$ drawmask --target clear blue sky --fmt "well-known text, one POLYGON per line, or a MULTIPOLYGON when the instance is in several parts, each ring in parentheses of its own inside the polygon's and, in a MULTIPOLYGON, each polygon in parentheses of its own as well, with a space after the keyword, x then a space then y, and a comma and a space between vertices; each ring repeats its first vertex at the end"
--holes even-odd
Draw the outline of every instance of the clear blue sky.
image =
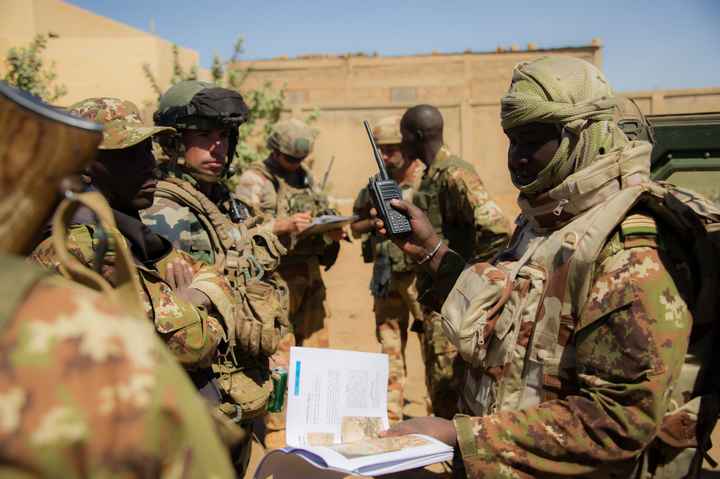
POLYGON ((233 0, 203 2, 183 0, 70 0, 71 3, 147 31, 152 21, 159 36, 199 52, 202 66, 209 67, 214 53, 227 57, 237 36, 242 34, 246 40, 246 60, 314 53, 378 52, 381 56, 438 52, 493 51, 498 45, 508 47, 515 42, 522 48, 532 41, 542 48, 585 45, 598 36, 604 44, 604 69, 617 91, 720 86, 720 0, 607 0, 602 2, 537 0, 519 1, 446 0, 442 1, 315 0, 311 1, 233 0))

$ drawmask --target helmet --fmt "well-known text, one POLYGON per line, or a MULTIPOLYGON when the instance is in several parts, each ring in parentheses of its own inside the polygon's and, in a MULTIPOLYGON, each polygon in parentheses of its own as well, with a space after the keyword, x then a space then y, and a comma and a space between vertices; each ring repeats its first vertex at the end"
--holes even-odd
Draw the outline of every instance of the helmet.
POLYGON ((376 123, 372 130, 373 136, 377 145, 400 144, 402 139, 400 128, 401 116, 389 116, 382 119, 376 123))
POLYGON ((654 131, 635 101, 629 98, 618 96, 615 113, 615 119, 618 126, 629 140, 640 140, 654 143, 654 131))
POLYGON ((217 86, 211 83, 193 80, 180 82, 170 87, 160 99, 158 109, 153 116, 156 125, 173 127, 177 129, 196 129, 207 130, 229 128, 235 129, 247 120, 249 110, 241 95, 235 91, 217 86))
POLYGON ((104 125, 103 140, 98 148, 102 150, 122 149, 131 147, 159 133, 175 131, 171 127, 155 127, 143 125, 139 111, 134 103, 116 98, 103 97, 99 98, 89 98, 73 104, 69 109, 70 114, 104 125))
POLYGON ((304 122, 294 118, 277 122, 273 127, 270 135, 267 141, 268 148, 279 151, 284 154, 296 158, 305 158, 312 151, 316 134, 315 131, 304 122))
MULTIPOLYGON (((178 130, 191 129, 205 130, 222 129, 230 129, 228 146, 229 160, 224 172, 229 171, 229 164, 235 156, 239 136, 238 127, 248 119, 249 110, 242 96, 236 91, 220 87, 212 83, 193 80, 187 80, 178 83, 170 87, 160 99, 158 109, 152 116, 156 125, 173 127, 178 130)), ((177 141, 161 143, 162 148, 168 156, 177 158, 182 156, 182 150, 177 141)))

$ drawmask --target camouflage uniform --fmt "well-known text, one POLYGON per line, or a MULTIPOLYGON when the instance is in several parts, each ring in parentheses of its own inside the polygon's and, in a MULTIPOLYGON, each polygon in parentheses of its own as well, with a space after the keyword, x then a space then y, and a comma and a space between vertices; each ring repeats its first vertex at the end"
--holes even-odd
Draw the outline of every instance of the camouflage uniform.
MULTIPOLYGON (((177 359, 186 369, 193 370, 209 367, 220 343, 225 338, 224 321, 232 318, 218 318, 178 297, 164 278, 168 263, 181 258, 190 264, 198 281, 209 281, 232 299, 232 292, 227 282, 220 276, 185 253, 172 249, 168 243, 168 254, 158 261, 145 263, 140 262, 136 265, 143 290, 143 302, 146 314, 177 359)), ((91 225, 77 224, 71 226, 68 235, 68 250, 84 265, 91 269, 95 267, 96 250, 99 243, 98 230, 91 225)), ((59 260, 50 237, 39 244, 31 254, 31 259, 47 268, 59 272, 59 260)), ((112 250, 106 256, 101 270, 103 277, 112 284, 114 280, 114 264, 112 250)))
MULTIPOLYGON (((408 338, 408 330, 410 315, 416 321, 422 321, 422 313, 415 288, 415 276, 414 267, 399 248, 390 241, 381 239, 377 234, 364 234, 362 249, 365 262, 374 262, 370 289, 373 297, 376 326, 376 336, 381 345, 381 351, 389 356, 388 417, 392 424, 403 419, 404 393, 407 371, 405 352, 408 338)), ((400 116, 383 118, 373 129, 373 135, 378 145, 399 145, 401 138, 399 126, 400 116)), ((411 202, 414 191, 418 188, 424 168, 420 160, 415 160, 408 168, 406 181, 399 183, 404 201, 411 202)), ((353 207, 353 213, 363 219, 370 218, 371 200, 366 186, 359 192, 353 207)))
MULTIPOLYGON (((210 315, 203 308, 199 308, 176 296, 164 278, 167 264, 177 259, 183 259, 190 264, 195 274, 196 280, 192 287, 204 292, 209 297, 225 296, 227 303, 232 301, 233 293, 225 279, 184 253, 174 250, 167 240, 157 239, 162 241, 163 255, 154 258, 138 257, 145 249, 126 235, 136 258, 138 272, 143 289, 145 311, 176 357, 186 369, 195 370, 208 368, 219 344, 226 337, 225 328, 235 320, 231 317, 223 317, 221 308, 217 308, 218 314, 210 315)), ((131 147, 159 133, 172 132, 172 127, 143 127, 136 105, 129 102, 114 98, 90 98, 77 103, 70 108, 71 113, 103 124, 105 128, 100 149, 110 149, 119 150, 131 147)), ((96 258, 96 250, 100 244, 99 230, 91 224, 91 217, 76 222, 70 229, 68 236, 68 249, 84 265, 94 269, 96 258)), ((46 267, 59 271, 59 260, 50 237, 36 247, 32 254, 33 259, 46 267)), ((118 224, 127 224, 127 231, 133 230, 132 236, 142 236, 146 234, 139 219, 114 211, 118 224)), ((101 271, 104 277, 112 284, 114 280, 114 258, 111 249, 105 256, 101 271)))
POLYGON ((12 149, 2 160, 24 165, 13 183, 4 186, 0 217, 13 234, 0 234, 0 282, 4 294, 0 314, 0 442, 2 446, 0 472, 1 477, 233 477, 227 454, 217 437, 206 408, 171 355, 142 318, 130 316, 108 297, 57 277, 49 277, 45 271, 28 264, 24 258, 7 255, 27 252, 38 225, 47 219, 53 197, 61 177, 78 172, 92 160, 101 135, 96 125, 74 118, 65 120, 65 115, 38 102, 28 101, 5 85, 0 85, 0 145, 7 148, 9 139, 3 133, 14 134, 13 123, 36 127, 43 140, 43 149, 12 149), (7 216, 4 206, 11 205, 11 213, 22 209, 12 202, 16 193, 22 196, 24 206, 32 208, 37 224, 21 216, 7 216), (33 163, 39 164, 42 174, 27 166, 33 163), (71 140, 72 148, 62 147, 71 140), (14 106, 23 100, 22 109, 14 106))
MULTIPOLYGON (((205 406, 186 377, 146 323, 122 313, 103 296, 58 277, 49 277, 36 283, 15 310, 2 319, 0 342, 0 401, 3 405, 3 425, 0 429, 0 440, 3 444, 1 476, 32 472, 42 477, 215 477, 229 478, 233 476, 226 450, 219 441, 205 406)), ((18 278, 33 268, 18 259, 14 275, 9 278, 8 257, 2 257, 3 284, 18 286, 18 278)))
MULTIPOLYGON (((289 348, 294 345, 310 347, 329 347, 329 338, 325 320, 328 314, 325 304, 326 292, 319 265, 331 265, 334 261, 340 246, 320 235, 299 239, 293 235, 287 243, 288 254, 282 258, 278 271, 289 287, 289 300, 290 323, 294 332, 281 341, 276 358, 281 363, 289 361, 289 348)), ((263 214, 273 218, 287 217, 300 212, 309 211, 313 216, 338 213, 328 206, 327 197, 316 188, 309 172, 303 166, 295 174, 284 172, 268 158, 263 162, 254 163, 241 175, 235 192, 238 198, 251 207, 253 214, 263 214)), ((268 142, 270 147, 294 157, 305 157, 312 149, 314 134, 302 121, 292 119, 277 123, 268 142)), ((284 445, 284 414, 271 414, 267 424, 268 431, 279 433, 268 436, 274 445, 284 445)), ((262 227, 272 232, 275 219, 270 219, 262 227)))
MULTIPOLYGON (((467 260, 474 258, 486 260, 492 257, 507 243, 510 227, 498 205, 490 198, 473 166, 453 154, 443 145, 425 173, 419 189, 413 197, 413 203, 426 213, 436 231, 449 246, 467 260)), ((453 369, 462 368, 455 348, 448 340, 442 330, 440 314, 425 307, 421 345, 426 371, 426 382, 434 415, 450 419, 457 410, 457 391, 462 373, 453 369)), ((432 284, 432 277, 420 270, 417 281, 418 292, 421 297, 428 292, 432 284)))
MULTIPOLYGON (((565 170, 564 176, 537 174, 537 183, 519 186, 522 212, 511 245, 491 263, 478 263, 462 272, 442 309, 445 330, 469 365, 462 396, 465 411, 476 417, 459 415, 454 418, 459 446, 469 477, 682 477, 686 474, 662 468, 661 464, 679 452, 671 446, 693 430, 688 416, 677 422, 667 421, 692 394, 679 381, 693 319, 686 300, 695 294, 688 252, 677 238, 678 228, 662 220, 674 206, 662 186, 649 182, 650 144, 627 141, 612 119, 612 92, 598 69, 578 59, 548 57, 516 67, 510 92, 503 98, 503 127, 507 129, 532 123, 539 117, 573 130, 572 136, 563 136, 555 156, 546 168, 565 170), (565 141, 575 141, 578 149, 565 148, 565 141)), ((463 269, 450 252, 442 262, 455 264, 444 272, 463 269)))
MULTIPOLYGON (((228 338, 230 344, 224 354, 218 356, 213 366, 226 403, 241 405, 241 417, 234 417, 250 434, 253 420, 264 414, 271 389, 270 371, 268 367, 268 356, 274 353, 279 339, 288 331, 287 290, 283 283, 278 283, 274 273, 285 250, 273 233, 254 228, 259 219, 245 217, 242 225, 239 218, 230 219, 238 205, 223 183, 214 183, 208 196, 200 191, 198 181, 189 169, 183 168, 182 148, 172 147, 182 142, 178 140, 162 146, 169 159, 161 167, 162 180, 159 182, 153 205, 141 213, 143 221, 154 231, 170 240, 175 247, 223 273, 235 291, 236 302, 228 307, 239 317, 235 337, 228 338), (253 382, 259 383, 262 387, 253 387, 253 382)), ((161 99, 158 111, 155 115, 155 122, 182 129, 198 128, 193 120, 203 120, 203 128, 237 130, 237 124, 229 125, 221 123, 219 118, 195 114, 192 120, 181 116, 167 118, 167 112, 192 102, 197 94, 211 88, 221 93, 222 89, 200 82, 189 81, 176 84, 161 99)), ((251 451, 251 442, 236 457, 237 473, 244 474, 251 451)))

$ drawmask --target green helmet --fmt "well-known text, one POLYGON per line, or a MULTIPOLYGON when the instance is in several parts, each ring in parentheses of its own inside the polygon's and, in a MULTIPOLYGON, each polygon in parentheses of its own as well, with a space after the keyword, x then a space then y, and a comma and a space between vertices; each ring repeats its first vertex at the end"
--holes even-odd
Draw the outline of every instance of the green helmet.
POLYGON ((229 143, 229 161, 234 157, 239 135, 238 127, 247 120, 249 111, 241 95, 236 91, 220 87, 212 83, 193 80, 186 80, 178 83, 169 88, 160 99, 158 109, 152 116, 156 125, 173 127, 178 130, 193 129, 203 130, 226 129, 230 130, 229 143))
POLYGON ((160 99, 158 108, 153 117, 155 125, 168 126, 178 129, 201 129, 206 130, 228 128, 236 128, 247 120, 248 114, 248 108, 242 97, 238 92, 218 86, 212 83, 193 80, 179 82, 171 87, 160 99))
POLYGON ((278 121, 273 127, 270 135, 267 141, 268 148, 279 151, 282 153, 295 158, 304 158, 312 151, 315 138, 315 131, 304 122, 294 118, 278 121))

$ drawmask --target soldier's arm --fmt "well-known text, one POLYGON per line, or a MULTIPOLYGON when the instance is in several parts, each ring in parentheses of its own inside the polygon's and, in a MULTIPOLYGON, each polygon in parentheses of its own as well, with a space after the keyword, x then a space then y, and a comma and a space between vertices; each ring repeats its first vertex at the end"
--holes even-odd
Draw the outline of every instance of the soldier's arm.
POLYGON ((473 225, 475 259, 479 261, 487 261, 503 248, 508 242, 510 234, 510 224, 497 204, 489 196, 480 178, 475 172, 462 168, 451 168, 446 176, 447 186, 446 207, 451 220, 460 224, 473 225))
POLYGON ((146 281, 159 283, 153 289, 154 320, 156 329, 176 358, 184 367, 190 370, 208 366, 212 360, 219 344, 226 336, 223 312, 214 302, 216 298, 207 294, 211 286, 203 289, 194 283, 204 279, 212 286, 218 281, 219 288, 224 288, 220 293, 225 294, 229 288, 223 280, 218 280, 218 275, 213 269, 193 260, 189 255, 172 249, 172 252, 156 264, 160 278, 166 278, 169 265, 180 259, 189 263, 195 274, 190 285, 211 299, 213 308, 209 311, 206 307, 193 304, 176 293, 169 284, 154 277, 146 278, 146 281), (200 271, 207 271, 209 277, 205 278, 200 276, 200 271))
POLYGON ((227 451, 218 438, 206 406, 176 362, 158 339, 145 319, 126 316, 104 296, 58 278, 50 278, 37 284, 3 330, 0 354, 7 366, 0 373, 0 395, 4 400, 4 417, 11 418, 0 431, 6 461, 0 467, 0 477, 26 477, 30 470, 37 477, 209 477, 233 478, 227 451), (22 338, 38 337, 38 331, 43 333, 39 342, 30 343, 22 338), (9 357, 21 357, 20 361, 10 361, 9 357))
POLYGON ((653 440, 667 408, 668 391, 677 379, 685 355, 692 318, 672 279, 663 265, 656 249, 649 246, 617 251, 603 262, 580 320, 574 343, 577 360, 579 391, 563 400, 551 400, 521 411, 509 411, 476 418, 457 416, 455 422, 460 447, 469 477, 521 477, 551 475, 575 476, 598 471, 614 471, 620 476, 626 476, 623 470, 653 440))
POLYGON ((352 223, 350 227, 353 238, 359 238, 368 233, 374 230, 374 221, 370 216, 371 203, 368 195, 367 188, 363 188, 358 195, 353 206, 353 214, 358 216, 359 218, 356 222, 352 223))
POLYGON ((267 215, 267 219, 263 223, 261 227, 266 231, 273 232, 275 224, 275 206, 276 194, 273 186, 270 181, 259 173, 250 169, 242 173, 238 180, 237 186, 234 192, 235 196, 241 201, 250 207, 254 215, 267 215))
MULTIPOLYGON (((83 266, 94 269, 95 257, 92 234, 88 226, 82 225, 73 225, 69 227, 67 237, 67 249, 83 266)), ((48 237, 39 244, 33 251, 29 257, 30 260, 37 263, 42 266, 55 272, 60 274, 59 267, 60 263, 53 245, 52 238, 48 237)))

